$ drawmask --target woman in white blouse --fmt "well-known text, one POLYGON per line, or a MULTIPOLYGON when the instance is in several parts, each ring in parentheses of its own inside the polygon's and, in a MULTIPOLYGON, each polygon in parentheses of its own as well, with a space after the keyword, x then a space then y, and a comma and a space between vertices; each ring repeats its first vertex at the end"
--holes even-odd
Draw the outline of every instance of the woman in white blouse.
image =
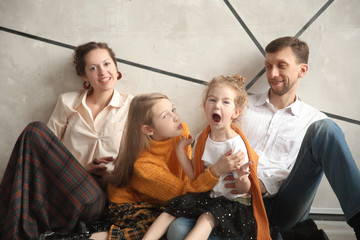
POLYGON ((75 92, 64 93, 59 98, 53 113, 47 125, 64 144, 87 171, 94 174, 101 175, 104 170, 112 170, 113 166, 109 163, 118 155, 121 137, 125 121, 127 116, 129 104, 132 98, 129 94, 120 93, 114 88, 117 80, 121 78, 121 73, 118 71, 114 54, 112 50, 103 43, 89 43, 75 48, 74 59, 77 74, 85 81, 83 85, 85 89, 75 92))
POLYGON ((121 74, 118 70, 114 52, 104 43, 89 42, 75 48, 74 55, 74 62, 77 73, 84 82, 84 90, 62 94, 59 99, 47 125, 40 122, 33 122, 28 125, 20 136, 15 145, 0 186, 0 239, 37 239, 41 233, 50 232, 56 232, 69 233, 75 230, 80 222, 87 222, 94 221, 102 215, 106 202, 106 197, 97 180, 101 179, 106 172, 112 170, 112 162, 118 154, 124 124, 126 120, 129 106, 132 96, 124 93, 119 93, 115 88, 116 81, 121 78, 121 74))

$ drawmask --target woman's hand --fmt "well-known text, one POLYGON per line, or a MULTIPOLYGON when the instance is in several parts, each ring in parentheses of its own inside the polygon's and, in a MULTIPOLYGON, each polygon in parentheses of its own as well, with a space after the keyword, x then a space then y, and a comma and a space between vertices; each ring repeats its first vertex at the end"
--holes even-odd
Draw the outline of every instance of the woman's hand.
POLYGON ((210 169, 211 173, 216 177, 221 177, 219 176, 225 173, 229 173, 235 171, 236 169, 240 169, 241 166, 245 160, 245 156, 243 152, 242 151, 236 152, 238 153, 232 154, 234 149, 231 149, 216 162, 210 169))
POLYGON ((114 159, 113 157, 104 157, 102 158, 95 158, 92 163, 88 164, 86 168, 86 169, 90 174, 99 175, 101 176, 107 169, 108 168, 104 165, 115 160, 114 159))

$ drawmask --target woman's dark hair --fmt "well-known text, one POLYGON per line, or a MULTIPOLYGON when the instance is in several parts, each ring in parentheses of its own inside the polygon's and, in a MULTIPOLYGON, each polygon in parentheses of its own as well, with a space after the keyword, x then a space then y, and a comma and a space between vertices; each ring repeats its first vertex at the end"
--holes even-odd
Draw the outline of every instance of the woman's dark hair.
POLYGON ((75 65, 76 72, 78 76, 82 76, 85 75, 85 67, 86 65, 85 60, 85 56, 91 51, 95 49, 104 49, 108 51, 110 56, 114 62, 117 67, 117 64, 115 56, 115 55, 112 49, 108 47, 109 46, 105 43, 99 42, 90 42, 77 46, 74 50, 73 58, 73 62, 75 65))

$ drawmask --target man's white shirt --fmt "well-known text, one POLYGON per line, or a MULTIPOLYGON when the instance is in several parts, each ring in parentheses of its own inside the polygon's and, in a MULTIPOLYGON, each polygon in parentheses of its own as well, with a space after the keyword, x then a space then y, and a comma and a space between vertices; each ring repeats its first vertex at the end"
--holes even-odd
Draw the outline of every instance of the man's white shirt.
POLYGON ((242 117, 240 126, 245 134, 251 146, 259 156, 258 171, 258 177, 264 184, 267 190, 267 195, 272 196, 276 194, 282 184, 289 174, 295 162, 307 129, 314 122, 326 118, 327 116, 309 105, 303 102, 297 97, 296 101, 284 109, 276 110, 269 100, 268 96, 268 92, 260 95, 253 95, 249 96, 248 105, 248 109, 244 109, 244 116, 242 117))

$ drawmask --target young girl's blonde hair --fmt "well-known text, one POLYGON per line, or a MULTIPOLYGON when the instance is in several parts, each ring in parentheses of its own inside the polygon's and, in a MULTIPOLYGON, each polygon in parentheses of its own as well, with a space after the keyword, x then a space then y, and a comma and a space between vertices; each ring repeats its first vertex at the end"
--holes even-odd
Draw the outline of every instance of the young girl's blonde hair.
POLYGON ((203 106, 205 106, 206 101, 209 95, 209 93, 214 87, 223 86, 227 86, 232 88, 235 92, 235 100, 234 98, 235 108, 237 108, 243 110, 247 104, 248 98, 248 96, 245 87, 245 78, 235 73, 232 77, 228 76, 224 76, 222 75, 215 77, 208 83, 203 95, 203 106))
POLYGON ((153 122, 152 121, 153 117, 152 108, 160 99, 169 99, 166 95, 159 93, 151 93, 147 94, 142 94, 134 97, 130 104, 128 115, 121 141, 119 153, 115 163, 115 167, 113 173, 109 178, 109 181, 114 185, 120 187, 126 186, 130 182, 133 172, 135 162, 141 152, 146 149, 150 148, 149 138, 142 130, 142 126, 145 125, 152 126, 153 122))

